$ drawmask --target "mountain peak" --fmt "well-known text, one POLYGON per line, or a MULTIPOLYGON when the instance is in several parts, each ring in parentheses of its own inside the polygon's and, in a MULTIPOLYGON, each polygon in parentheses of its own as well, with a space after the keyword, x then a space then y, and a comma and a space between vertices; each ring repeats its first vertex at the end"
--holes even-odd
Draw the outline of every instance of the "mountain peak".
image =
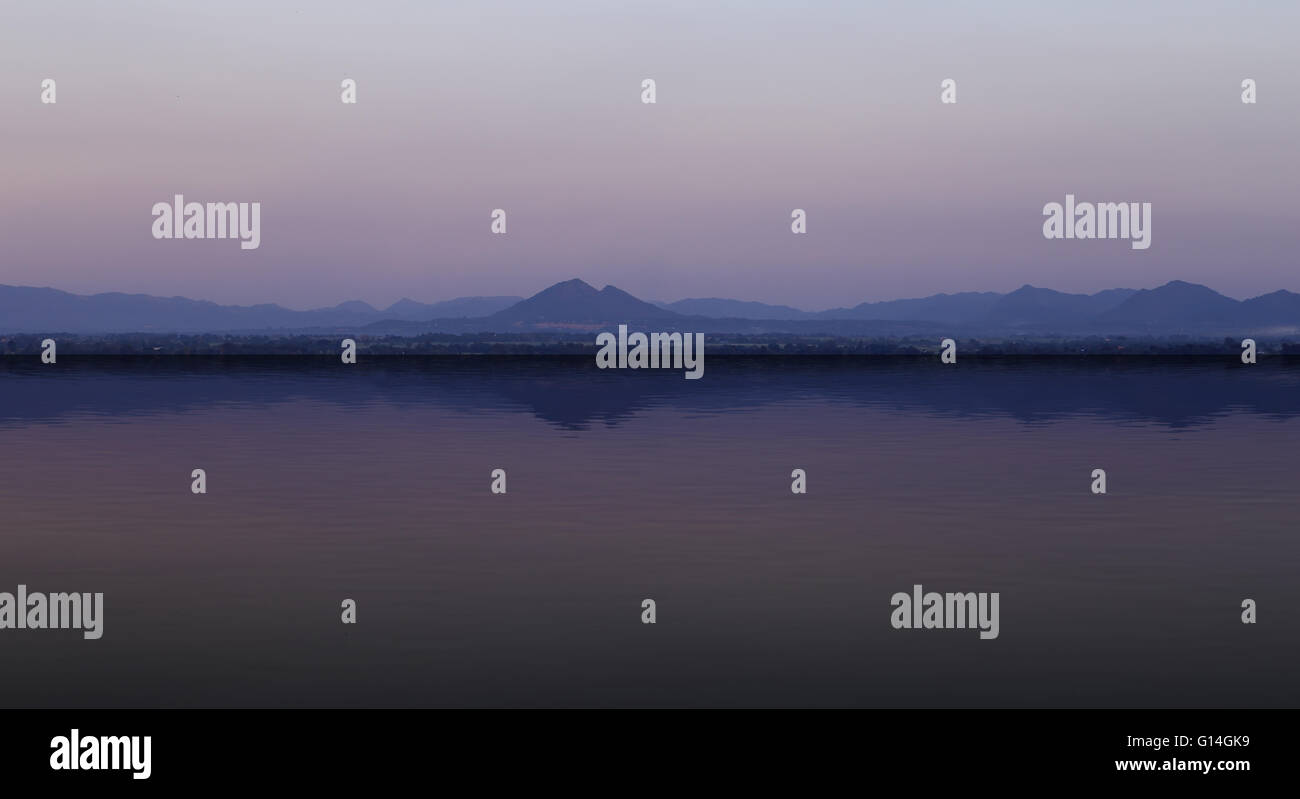
POLYGON ((679 318, 679 314, 643 301, 609 284, 599 291, 581 279, 575 278, 557 283, 518 303, 494 315, 494 318, 516 324, 543 323, 547 324, 574 323, 582 324, 624 322, 670 318, 679 318))
POLYGON ((1156 288, 1137 292, 1100 317, 1103 321, 1113 323, 1119 322, 1128 323, 1138 328, 1161 327, 1175 332, 1233 325, 1242 322, 1239 311, 1240 303, 1205 286, 1180 280, 1174 280, 1156 288))
POLYGON ((573 296, 590 297, 599 293, 593 286, 578 278, 574 278, 569 280, 558 282, 542 290, 529 299, 546 296, 573 296))
POLYGON ((1172 280, 1164 284, 1149 291, 1171 290, 1182 291, 1193 291, 1201 293, 1207 293, 1219 296, 1224 296, 1204 285, 1181 280, 1172 280))
MULTIPOLYGON (((320 310, 331 310, 355 313, 374 314, 376 309, 364 301, 352 300, 340 303, 332 308, 320 310)), ((172 298, 175 299, 185 299, 183 298, 172 298)))

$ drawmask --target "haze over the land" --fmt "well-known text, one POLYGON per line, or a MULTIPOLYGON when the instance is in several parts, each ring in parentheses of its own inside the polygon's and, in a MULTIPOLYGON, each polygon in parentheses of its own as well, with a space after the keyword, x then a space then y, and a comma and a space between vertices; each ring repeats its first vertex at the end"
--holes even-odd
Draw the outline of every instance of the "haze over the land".
POLYGON ((309 311, 295 311, 272 304, 225 306, 178 297, 165 298, 117 293, 81 296, 48 288, 0 286, 0 333, 57 333, 320 331, 406 336, 430 333, 545 332, 576 335, 623 324, 647 329, 697 332, 851 336, 894 336, 940 331, 968 335, 1122 334, 1212 336, 1246 334, 1300 337, 1300 294, 1281 290, 1240 302, 1203 286, 1177 280, 1152 290, 1117 288, 1090 294, 1073 294, 1026 285, 1011 293, 969 292, 883 302, 870 302, 818 312, 722 298, 686 299, 671 303, 648 303, 610 284, 599 290, 577 278, 558 283, 526 299, 510 296, 461 298, 428 305, 404 299, 383 310, 356 300, 309 311))

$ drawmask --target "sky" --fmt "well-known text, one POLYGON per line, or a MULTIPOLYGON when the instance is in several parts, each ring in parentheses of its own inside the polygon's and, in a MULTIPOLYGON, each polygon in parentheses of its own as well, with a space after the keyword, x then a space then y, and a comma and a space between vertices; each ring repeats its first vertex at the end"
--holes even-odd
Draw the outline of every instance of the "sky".
POLYGON ((381 308, 405 296, 425 303, 467 295, 526 295, 573 276, 655 300, 719 296, 817 309, 942 292, 1012 290, 1025 283, 1079 293, 1189 279, 1238 299, 1300 285, 1300 145, 1300 2, 721 2, 676 0, 391 2, 225 0, 213 3, 66 1, 0 4, 0 282, 84 293, 120 291, 307 309, 359 298, 381 308), (1071 193, 1084 202, 1152 202, 1151 247, 1136 251, 1123 241, 1048 240, 1042 236, 1043 206, 1071 193), (250 251, 229 240, 154 240, 151 207, 179 193, 192 202, 261 202, 261 245, 250 251), (957 104, 940 103, 940 83, 949 77, 957 83, 957 104), (339 102, 342 79, 357 80, 357 104, 339 102), (507 235, 492 235, 490 213, 507 211, 507 235), (39 101, 44 78, 57 80, 57 103, 39 101), (1240 102, 1244 78, 1257 81, 1258 103, 1240 102), (807 211, 807 234, 789 230, 794 208, 807 211), (657 103, 640 102, 645 78, 656 80, 657 103))

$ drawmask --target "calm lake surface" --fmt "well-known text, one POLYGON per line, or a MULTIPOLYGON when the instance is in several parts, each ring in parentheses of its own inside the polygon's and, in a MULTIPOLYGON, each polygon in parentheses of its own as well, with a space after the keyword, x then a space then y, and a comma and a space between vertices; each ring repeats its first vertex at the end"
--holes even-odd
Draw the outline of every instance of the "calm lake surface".
POLYGON ((364 358, 355 366, 314 358, 60 358, 56 366, 0 359, 0 591, 104 591, 104 638, 85 641, 77 631, 0 630, 0 706, 1279 706, 1300 707, 1300 359, 1267 358, 1249 368, 1225 359, 965 359, 951 367, 930 358, 707 358, 704 379, 687 382, 679 370, 600 371, 589 358, 364 358), (976 630, 892 630, 890 596, 920 583, 927 591, 1000 592, 1000 637, 981 641, 976 630), (508 494, 489 492, 494 468, 507 469, 508 494), (208 494, 190 493, 192 469, 206 469, 208 494), (807 470, 808 494, 791 494, 792 469, 807 470), (358 624, 340 623, 342 599, 356 599, 358 624), (1108 494, 1091 494, 1093 468, 1107 470, 1108 494), (657 624, 640 623, 642 599, 657 600, 657 624), (1259 623, 1241 624, 1241 601, 1257 601, 1259 623))

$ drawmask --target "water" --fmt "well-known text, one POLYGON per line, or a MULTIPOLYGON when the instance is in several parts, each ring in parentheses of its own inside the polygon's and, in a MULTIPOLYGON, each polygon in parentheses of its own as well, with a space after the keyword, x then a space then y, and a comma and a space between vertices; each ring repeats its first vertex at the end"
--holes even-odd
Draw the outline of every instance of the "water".
POLYGON ((1275 358, 1247 368, 1222 360, 965 359, 953 368, 931 359, 709 358, 703 380, 685 381, 677 371, 599 371, 588 358, 364 359, 354 367, 330 359, 62 358, 56 366, 0 361, 0 591, 104 591, 104 638, 89 642, 73 631, 0 630, 0 706, 1224 706, 1300 706, 1293 668, 1300 646, 1300 502, 1300 361, 1275 358), (973 630, 892 630, 889 597, 919 582, 929 591, 1000 591, 1000 637, 986 642, 973 630), (492 469, 508 470, 508 495, 489 493, 492 469), (807 470, 809 494, 790 493, 791 469, 807 470), (1258 601, 1259 624, 1239 622, 1244 597, 1258 601), (642 598, 658 602, 658 624, 640 624, 642 598), (340 624, 342 599, 358 601, 358 624, 340 624), (192 469, 207 470, 208 494, 190 494, 192 469), (1093 496, 1090 473, 1106 468, 1109 494, 1093 496))

